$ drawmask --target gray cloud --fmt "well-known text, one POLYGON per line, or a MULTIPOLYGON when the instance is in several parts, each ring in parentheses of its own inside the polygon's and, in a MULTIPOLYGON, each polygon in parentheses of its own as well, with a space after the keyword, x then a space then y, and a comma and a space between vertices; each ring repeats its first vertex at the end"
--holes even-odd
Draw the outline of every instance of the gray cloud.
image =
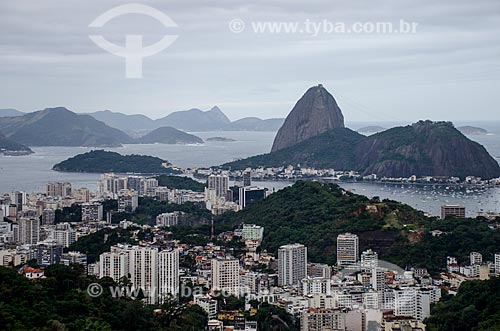
POLYGON ((4 1, 0 3, 0 92, 1 108, 11 107, 27 111, 58 105, 63 105, 80 112, 110 109, 127 113, 142 113, 155 118, 173 111, 195 107, 206 109, 217 104, 233 119, 248 116, 272 117, 285 116, 308 86, 322 82, 337 98, 348 120, 416 120, 420 118, 459 120, 500 118, 493 106, 499 103, 500 71, 500 2, 493 0, 466 1, 460 0, 431 1, 389 0, 363 1, 315 0, 307 2, 295 0, 242 1, 238 0, 192 1, 140 1, 166 13, 178 24, 178 28, 166 29, 152 19, 136 15, 128 15, 114 20, 98 31, 114 42, 122 45, 126 33, 144 34, 146 44, 155 43, 165 32, 179 35, 178 40, 163 52, 144 60, 144 79, 136 80, 124 79, 124 60, 109 54, 94 45, 87 35, 94 32, 87 24, 108 9, 127 2, 106 0, 92 3, 69 0, 47 0, 42 2, 4 1), (365 35, 321 34, 316 37, 302 34, 256 34, 251 31, 251 21, 302 21, 307 19, 316 22, 326 19, 335 22, 397 22, 401 19, 420 23, 415 35, 365 35), (229 21, 238 17, 247 23, 247 29, 239 35, 228 30, 229 21))

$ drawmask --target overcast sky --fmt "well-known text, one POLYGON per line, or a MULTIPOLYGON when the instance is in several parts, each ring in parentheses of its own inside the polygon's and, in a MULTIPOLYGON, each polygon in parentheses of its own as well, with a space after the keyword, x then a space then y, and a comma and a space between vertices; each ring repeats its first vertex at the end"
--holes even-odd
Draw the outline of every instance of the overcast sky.
POLYGON ((115 18, 101 28, 90 28, 89 24, 104 11, 129 2, 108 0, 90 1, 57 0, 27 1, 0 0, 0 107, 31 111, 56 106, 64 106, 76 112, 88 112, 107 109, 130 114, 141 113, 156 119, 174 111, 192 108, 208 109, 217 104, 232 120, 251 115, 266 118, 286 116, 296 101, 308 87, 321 83, 335 96, 347 121, 412 121, 420 119, 447 120, 500 119, 500 4, 498 0, 376 0, 320 0, 273 0, 251 1, 228 0, 194 1, 184 0, 136 1, 153 7, 168 15, 177 24, 178 28, 166 28, 153 18, 142 15, 132 14, 115 18), (391 22, 396 25, 402 20, 419 23, 416 34, 363 34, 321 33, 315 36, 305 33, 254 33, 251 22, 320 22, 324 20, 349 24, 356 22, 391 22), (143 79, 125 79, 125 59, 110 54, 95 45, 89 38, 88 34, 101 34, 112 42, 123 46, 127 34, 144 34, 144 45, 154 44, 166 34, 178 35, 178 39, 167 49, 143 61, 143 79), (246 25, 242 33, 232 33, 228 24, 234 19, 241 19, 246 25))

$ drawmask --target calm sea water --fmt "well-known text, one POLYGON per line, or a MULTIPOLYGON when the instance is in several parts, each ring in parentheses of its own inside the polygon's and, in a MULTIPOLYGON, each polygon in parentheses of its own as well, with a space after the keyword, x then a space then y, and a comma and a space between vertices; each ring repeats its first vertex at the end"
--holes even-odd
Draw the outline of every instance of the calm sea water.
MULTIPOLYGON (((128 145, 118 148, 109 148, 105 149, 125 154, 140 154, 156 156, 169 161, 181 167, 204 167, 221 164, 239 158, 265 153, 270 150, 275 134, 274 132, 200 132, 195 134, 204 139, 211 137, 224 137, 234 139, 234 142, 207 142, 202 145, 167 145, 159 144, 137 145, 128 145)), ((75 155, 91 150, 91 148, 59 147, 35 147, 33 155, 12 157, 0 156, 0 192, 10 192, 14 190, 21 190, 29 192, 44 191, 46 183, 50 181, 70 181, 74 187, 87 187, 95 190, 99 174, 62 173, 50 170, 53 165, 75 155)), ((462 204, 466 206, 468 215, 473 216, 480 211, 500 211, 500 189, 492 189, 482 192, 453 191, 452 189, 440 188, 362 183, 343 183, 342 186, 357 193, 369 196, 376 196, 401 201, 421 210, 435 215, 439 214, 440 206, 445 203, 462 204)), ((467 123, 485 128, 494 134, 490 135, 469 137, 485 146, 492 156, 496 157, 500 162, 500 123, 467 123)), ((260 185, 277 190, 289 185, 289 182, 270 182, 260 182, 260 185)), ((364 127, 363 123, 352 123, 350 127, 355 128, 364 127)), ((394 123, 369 124, 389 127, 394 123)))

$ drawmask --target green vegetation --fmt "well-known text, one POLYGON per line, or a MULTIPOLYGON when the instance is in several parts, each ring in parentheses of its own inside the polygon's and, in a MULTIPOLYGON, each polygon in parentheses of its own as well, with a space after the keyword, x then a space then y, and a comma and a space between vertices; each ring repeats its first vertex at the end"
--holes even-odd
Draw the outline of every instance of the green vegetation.
POLYGON ((74 243, 70 245, 69 250, 72 251, 79 251, 87 254, 89 263, 95 262, 102 253, 110 251, 111 246, 121 243, 127 243, 134 244, 135 242, 128 230, 104 228, 104 229, 83 237, 74 243))
POLYGON ((500 330, 500 278, 495 278, 485 281, 467 281, 461 285, 457 295, 444 297, 441 301, 432 307, 431 313, 431 317, 426 320, 429 331, 496 331, 500 330))
POLYGON ((194 225, 206 223, 211 217, 211 213, 203 206, 194 203, 188 202, 181 205, 166 203, 150 197, 141 197, 139 200, 139 207, 132 213, 115 213, 112 217, 112 222, 117 223, 125 219, 138 224, 147 224, 152 225, 156 224, 156 218, 159 214, 177 211, 185 212, 184 222, 194 225))
POLYGON ((263 248, 276 253, 279 246, 296 242, 304 244, 308 247, 308 254, 311 261, 333 264, 336 260, 336 237, 339 233, 351 232, 359 235, 362 248, 372 248, 383 254, 392 244, 395 238, 400 235, 403 224, 414 224, 419 227, 426 224, 426 219, 423 214, 406 205, 391 201, 380 202, 378 198, 371 199, 345 191, 336 185, 307 181, 300 181, 292 186, 279 191, 266 199, 255 204, 237 213, 226 213, 216 219, 216 228, 219 232, 242 223, 254 223, 265 227, 263 248))
POLYGON ((256 315, 248 319, 252 320, 257 321, 258 326, 258 330, 263 331, 288 330, 291 331, 298 331, 300 328, 299 324, 295 318, 291 315, 287 313, 284 309, 265 303, 260 305, 256 315))
POLYGON ((112 298, 109 292, 109 287, 118 285, 109 278, 98 279, 83 274, 83 268, 77 264, 70 267, 62 265, 49 266, 45 271, 46 279, 31 281, 17 274, 16 270, 0 266, 0 330, 11 331, 50 331, 54 330, 63 331, 109 331, 113 330, 132 331, 146 331, 155 330, 162 331, 195 330, 205 330, 207 318, 204 312, 197 306, 180 308, 177 304, 170 302, 158 307, 146 305, 137 300, 112 298), (86 289, 90 283, 99 283, 104 289, 103 295, 93 298, 87 294, 86 289), (154 314, 155 307, 163 310, 163 314, 154 314))
POLYGON ((198 192, 203 192, 205 188, 205 184, 199 182, 188 177, 184 176, 175 176, 161 175, 157 177, 159 186, 163 186, 172 189, 181 189, 190 190, 198 192))
POLYGON ((417 241, 411 241, 411 237, 407 236, 401 236, 394 242, 389 251, 390 261, 402 267, 408 266, 425 267, 432 271, 437 272, 443 269, 447 256, 455 256, 460 262, 466 264, 469 260, 469 253, 475 251, 481 253, 486 260, 493 260, 500 244, 500 232, 489 228, 488 223, 474 219, 448 219, 445 221, 437 219, 430 219, 426 231, 422 232, 417 241), (439 230, 446 233, 439 236, 434 236, 429 232, 433 230, 439 230))
POLYGON ((276 253, 279 246, 296 242, 308 246, 308 254, 311 261, 333 264, 336 262, 336 238, 339 233, 348 232, 357 234, 360 239, 360 249, 365 250, 370 248, 378 252, 380 258, 396 264, 403 268, 407 266, 425 267, 435 274, 445 268, 446 256, 454 256, 464 263, 468 261, 468 254, 473 251, 480 252, 487 259, 492 260, 500 245, 500 232, 489 228, 487 222, 471 219, 450 219, 445 221, 434 218, 427 218, 419 211, 398 202, 387 200, 381 201, 376 197, 372 199, 345 191, 336 185, 307 181, 303 181, 273 194, 268 198, 237 213, 227 213, 216 218, 215 228, 218 232, 227 231, 242 223, 253 223, 265 227, 262 248, 276 253), (432 230, 440 230, 446 233, 440 236, 432 236, 432 230))
POLYGON ((181 171, 170 168, 163 167, 162 164, 167 162, 159 158, 150 156, 138 155, 121 155, 117 153, 101 150, 95 150, 87 153, 80 154, 54 165, 53 170, 59 171, 70 172, 105 173, 105 172, 128 173, 159 174, 176 174, 181 171))
POLYGON ((248 167, 256 168, 261 166, 268 167, 276 167, 292 165, 297 165, 321 168, 334 168, 340 170, 351 170, 356 169, 356 156, 354 147, 366 137, 347 128, 336 128, 302 142, 294 146, 272 153, 260 155, 224 164, 220 167, 242 170, 248 167))

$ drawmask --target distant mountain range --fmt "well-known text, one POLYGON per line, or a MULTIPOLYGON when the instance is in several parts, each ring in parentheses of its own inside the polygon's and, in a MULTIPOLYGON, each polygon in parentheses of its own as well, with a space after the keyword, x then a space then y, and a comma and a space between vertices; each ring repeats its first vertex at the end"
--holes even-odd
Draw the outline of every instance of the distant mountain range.
POLYGON ((247 167, 271 167, 297 165, 321 168, 333 168, 337 170, 356 170, 366 175, 371 174, 388 177, 431 176, 455 176, 463 178, 467 176, 477 176, 486 179, 500 177, 500 166, 488 153, 483 146, 470 140, 454 127, 451 122, 441 122, 421 121, 412 125, 392 128, 367 137, 351 130, 343 127, 343 117, 332 95, 320 85, 309 89, 297 103, 278 132, 271 153, 257 156, 225 164, 221 167, 236 169, 243 169, 247 167))
POLYGON ((25 115, 25 113, 17 110, 15 109, 0 109, 0 117, 7 117, 20 116, 25 115))
POLYGON ((279 118, 267 119, 265 120, 254 117, 243 118, 232 122, 220 109, 216 106, 206 112, 196 108, 183 111, 178 111, 156 120, 151 119, 143 115, 128 115, 117 112, 112 112, 108 110, 91 113, 88 114, 112 127, 129 132, 133 131, 152 130, 161 127, 170 127, 189 132, 216 131, 277 131, 285 119, 279 118))
POLYGON ((11 151, 17 144, 19 150, 26 150, 27 147, 21 145, 34 146, 73 146, 96 147, 115 147, 123 144, 146 143, 180 144, 203 143, 201 138, 170 127, 160 127, 138 138, 133 138, 121 130, 111 127, 89 115, 83 114, 77 114, 63 107, 49 108, 43 110, 12 117, 0 117, 0 131, 4 135, 0 147, 9 146, 11 151))
MULTIPOLYGON (((148 131, 163 127, 172 127, 181 130, 191 132, 216 131, 277 131, 283 123, 284 119, 282 118, 261 119, 256 117, 247 117, 232 122, 216 105, 212 109, 205 111, 195 108, 183 111, 174 112, 164 117, 154 120, 144 115, 135 114, 129 115, 108 110, 92 112, 87 114, 111 127, 130 133, 134 133, 148 131)), ((28 114, 12 109, 0 109, 0 118, 5 117, 22 116, 28 114)))
POLYGON ((10 139, 18 143, 30 146, 69 146, 108 147, 119 146, 123 143, 128 143, 133 140, 125 133, 117 129, 110 127, 88 115, 80 115, 70 111, 62 106, 55 108, 49 108, 20 116, 12 117, 4 117, 0 118, 0 132, 10 139))

